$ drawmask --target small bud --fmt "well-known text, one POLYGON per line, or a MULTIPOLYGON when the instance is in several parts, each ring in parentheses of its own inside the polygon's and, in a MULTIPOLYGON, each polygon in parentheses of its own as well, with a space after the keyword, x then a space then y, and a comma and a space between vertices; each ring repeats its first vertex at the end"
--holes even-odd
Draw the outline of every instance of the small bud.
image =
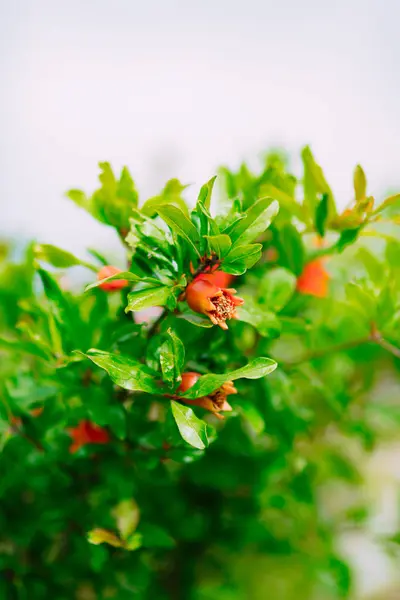
POLYGON ((81 420, 76 428, 69 428, 68 432, 73 440, 69 449, 70 453, 74 453, 80 449, 83 446, 87 444, 107 444, 110 440, 108 432, 103 428, 87 420, 81 420))
POLYGON ((303 271, 297 280, 297 289, 300 293, 322 298, 327 296, 328 290, 329 275, 325 269, 321 258, 310 262, 305 266, 303 271))
MULTIPOLYGON (((179 401, 189 405, 198 406, 213 413, 217 418, 221 419, 225 418, 218 412, 225 411, 230 411, 233 410, 227 400, 227 396, 238 392, 231 381, 227 381, 222 386, 212 393, 206 396, 196 399, 189 399, 178 396, 179 401)), ((182 374, 182 381, 177 391, 184 393, 194 385, 201 376, 199 373, 193 372, 187 372, 182 374)))
POLYGON ((236 307, 243 304, 244 300, 235 296, 236 290, 217 286, 213 280, 213 274, 208 275, 200 275, 193 280, 186 288, 186 299, 190 308, 196 312, 204 314, 209 317, 213 324, 218 325, 223 329, 229 329, 225 321, 232 318, 237 318, 236 307))
MULTIPOLYGON (((113 280, 100 284, 99 286, 102 290, 111 292, 112 291, 117 291, 127 286, 129 281, 122 279, 118 280, 113 280)), ((102 280, 122 272, 119 268, 109 265, 101 268, 97 275, 98 282, 102 280)))

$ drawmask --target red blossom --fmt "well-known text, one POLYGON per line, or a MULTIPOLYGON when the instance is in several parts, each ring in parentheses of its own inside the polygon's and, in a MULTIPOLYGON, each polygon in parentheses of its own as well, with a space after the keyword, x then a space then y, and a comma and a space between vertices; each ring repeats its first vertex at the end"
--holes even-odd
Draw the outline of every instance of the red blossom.
POLYGON ((68 432, 72 439, 72 443, 69 449, 71 453, 75 453, 77 451, 83 446, 87 444, 107 444, 110 440, 108 432, 103 428, 87 420, 83 420, 79 422, 78 426, 69 429, 68 432))
POLYGON ((322 298, 327 296, 328 290, 329 275, 324 266, 322 258, 316 259, 310 262, 305 266, 303 271, 297 280, 297 290, 301 293, 311 295, 322 298))

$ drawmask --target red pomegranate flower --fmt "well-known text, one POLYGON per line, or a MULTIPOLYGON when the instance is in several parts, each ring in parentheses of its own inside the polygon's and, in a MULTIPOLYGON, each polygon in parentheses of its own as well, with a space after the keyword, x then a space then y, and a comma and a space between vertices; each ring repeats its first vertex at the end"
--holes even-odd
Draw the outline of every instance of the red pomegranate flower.
POLYGON ((243 304, 244 300, 235 296, 236 290, 229 288, 219 287, 215 282, 213 278, 215 274, 203 274, 196 277, 186 288, 186 300, 190 308, 196 312, 204 314, 209 317, 213 324, 218 325, 223 329, 228 329, 226 322, 228 319, 237 318, 236 307, 243 304))
POLYGON ((310 262, 305 266, 303 271, 297 280, 297 290, 301 293, 311 295, 322 298, 327 296, 328 292, 329 275, 324 267, 323 260, 320 258, 310 262))
MULTIPOLYGON (((100 288, 105 291, 117 291, 127 286, 129 281, 122 279, 110 280, 112 281, 105 282, 99 285, 100 288)), ((122 272, 121 269, 114 266, 109 265, 101 268, 97 275, 97 279, 100 281, 107 278, 122 272)))
POLYGON ((228 288, 233 282, 235 280, 235 276, 231 274, 226 273, 222 271, 215 271, 209 274, 209 280, 213 283, 218 287, 223 288, 228 288))
MULTIPOLYGON (((219 414, 222 411, 230 411, 233 410, 227 400, 227 396, 238 393, 232 381, 227 381, 222 386, 212 393, 206 396, 196 399, 189 399, 178 396, 178 399, 186 404, 198 406, 213 413, 217 418, 221 419, 225 418, 219 414)), ((182 374, 182 381, 177 391, 184 393, 194 385, 201 376, 198 372, 187 372, 182 374)))
POLYGON ((68 429, 68 431, 72 439, 72 443, 69 449, 70 453, 75 453, 83 446, 87 444, 107 444, 110 440, 108 432, 103 428, 87 420, 81 420, 77 427, 68 429))

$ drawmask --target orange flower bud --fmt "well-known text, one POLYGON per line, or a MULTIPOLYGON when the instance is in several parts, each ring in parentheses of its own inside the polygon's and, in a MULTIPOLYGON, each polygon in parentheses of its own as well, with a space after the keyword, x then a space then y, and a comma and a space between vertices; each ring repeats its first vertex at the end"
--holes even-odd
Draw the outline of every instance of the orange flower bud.
MULTIPOLYGON (((227 381, 218 389, 207 396, 196 399, 188 399, 178 396, 177 398, 184 403, 190 405, 198 406, 213 413, 217 418, 221 419, 225 418, 218 412, 225 411, 230 411, 233 409, 227 401, 227 396, 238 392, 231 381, 227 381)), ((193 372, 187 372, 182 374, 182 381, 177 391, 184 393, 194 385, 201 376, 199 373, 193 372)))
MULTIPOLYGON (((103 283, 99 286, 102 290, 107 291, 116 291, 122 289, 128 285, 128 281, 123 279, 119 280, 114 280, 103 283)), ((105 266, 101 268, 97 275, 98 282, 104 279, 112 276, 122 272, 118 267, 110 266, 105 266)))
POLYGON ((328 292, 328 287, 329 275, 325 269, 323 264, 323 260, 321 258, 312 261, 305 266, 303 271, 297 280, 297 290, 301 293, 311 295, 322 298, 327 296, 328 292))
POLYGON ((70 453, 74 453, 80 449, 83 446, 87 444, 105 444, 109 442, 110 438, 108 432, 103 428, 87 420, 81 420, 77 427, 69 429, 68 432, 73 440, 69 449, 70 453))
POLYGON ((244 300, 235 296, 236 290, 229 288, 220 288, 214 283, 212 274, 207 275, 203 274, 195 278, 186 288, 186 299, 190 308, 196 312, 204 314, 209 317, 213 324, 218 325, 223 329, 229 329, 226 323, 226 319, 237 318, 236 307, 243 304, 244 300))

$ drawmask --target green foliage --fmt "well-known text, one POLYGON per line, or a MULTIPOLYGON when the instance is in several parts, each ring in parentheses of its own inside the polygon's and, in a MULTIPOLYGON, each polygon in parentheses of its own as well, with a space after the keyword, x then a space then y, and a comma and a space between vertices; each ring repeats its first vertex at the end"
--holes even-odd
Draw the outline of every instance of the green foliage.
POLYGON ((352 570, 338 551, 338 533, 366 518, 368 506, 333 507, 320 501, 329 485, 358 491, 362 485, 361 465, 352 458, 372 451, 381 440, 397 439, 400 420, 397 404, 381 391, 388 373, 398 378, 400 365, 400 290, 399 195, 391 195, 374 208, 374 198, 367 195, 367 179, 360 165, 354 171, 354 196, 341 212, 324 174, 309 148, 304 148, 302 179, 289 172, 287 159, 279 152, 268 153, 259 174, 242 165, 237 172, 221 168, 222 194, 216 199, 213 178, 201 188, 194 208, 184 201, 185 186, 173 178, 157 196, 139 204, 135 185, 126 167, 117 178, 108 163, 100 163, 100 187, 91 195, 72 189, 67 196, 104 224, 116 228, 126 251, 126 269, 100 281, 93 272, 108 262, 97 250, 90 250, 94 265, 52 245, 32 244, 20 262, 4 261, 0 269, 0 439, 2 474, 0 486, 0 597, 20 600, 117 598, 204 600, 336 600, 354 597, 352 570), (217 289, 235 287, 244 301, 224 330, 212 323, 207 312, 195 313, 186 302, 190 283, 212 277, 217 291, 212 301, 234 297, 217 289), (68 287, 64 274, 70 267, 87 269, 87 288, 68 287), (222 285, 215 279, 221 271, 235 276, 235 282, 222 285))

